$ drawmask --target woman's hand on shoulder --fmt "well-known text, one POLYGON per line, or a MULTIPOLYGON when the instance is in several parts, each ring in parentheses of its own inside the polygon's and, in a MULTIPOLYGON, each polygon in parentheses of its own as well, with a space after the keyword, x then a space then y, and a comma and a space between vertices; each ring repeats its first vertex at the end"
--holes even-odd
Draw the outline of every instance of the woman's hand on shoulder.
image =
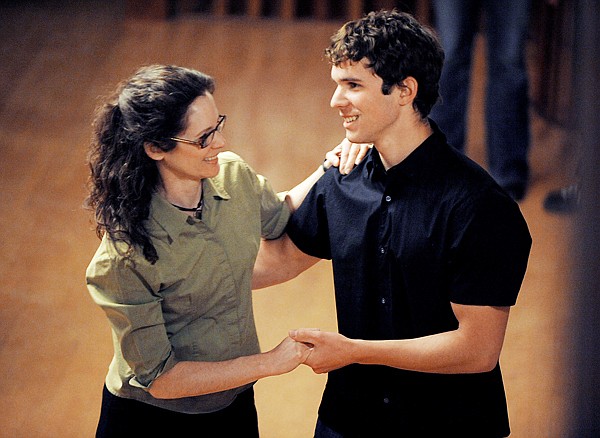
POLYGON ((341 174, 348 174, 357 165, 363 160, 369 150, 374 145, 365 143, 351 143, 348 139, 344 138, 341 143, 330 151, 326 153, 326 158, 324 166, 327 168, 331 166, 338 167, 341 174))

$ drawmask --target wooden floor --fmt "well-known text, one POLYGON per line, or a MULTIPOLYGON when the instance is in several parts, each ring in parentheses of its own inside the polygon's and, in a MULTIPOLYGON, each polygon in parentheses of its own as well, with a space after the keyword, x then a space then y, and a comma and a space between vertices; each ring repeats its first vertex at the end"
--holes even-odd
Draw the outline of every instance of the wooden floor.
MULTIPOLYGON (((92 437, 99 412, 102 383, 112 354, 109 327, 102 312, 92 302, 84 285, 84 271, 98 243, 87 212, 82 209, 87 173, 85 158, 92 112, 98 96, 106 93, 143 63, 173 63, 197 68, 217 77, 216 96, 220 111, 229 115, 226 133, 230 149, 242 155, 256 170, 267 176, 277 190, 288 189, 319 165, 325 152, 344 136, 338 116, 328 105, 333 86, 322 53, 330 35, 341 23, 288 22, 235 19, 210 20, 205 17, 186 17, 167 22, 123 20, 121 3, 88 0, 60 7, 49 1, 31 1, 27 7, 10 5, 24 2, 4 2, 0 9, 0 243, 0 437, 92 437)), ((541 205, 547 191, 570 182, 574 158, 562 132, 532 114, 532 186, 521 205, 534 239, 529 267, 517 306, 512 310, 502 361, 514 438, 553 438, 562 436, 567 367, 560 356, 565 347, 565 329, 570 325, 571 263, 569 237, 573 224, 570 216, 548 214, 541 205)), ((336 329, 330 263, 322 262, 292 282, 254 293, 258 332, 264 349, 274 347, 290 328, 303 326, 336 329)), ((261 432, 264 438, 310 438, 325 378, 302 367, 287 375, 258 382, 256 390, 261 432)), ((482 119, 483 57, 477 59, 468 153, 485 166, 482 119)))

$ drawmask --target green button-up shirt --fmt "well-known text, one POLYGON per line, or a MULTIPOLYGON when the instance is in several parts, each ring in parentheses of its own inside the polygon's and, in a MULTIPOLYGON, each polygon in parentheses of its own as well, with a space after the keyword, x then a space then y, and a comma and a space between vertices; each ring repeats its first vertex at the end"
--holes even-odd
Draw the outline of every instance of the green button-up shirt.
POLYGON ((145 224, 160 259, 152 266, 138 251, 130 258, 124 258, 105 235, 86 272, 87 285, 92 298, 105 312, 112 328, 114 352, 106 380, 108 391, 118 396, 135 399, 174 411, 189 413, 209 412, 221 409, 230 404, 237 394, 249 386, 207 395, 170 400, 154 399, 147 390, 154 379, 174 366, 179 361, 223 361, 260 352, 253 315, 251 296, 251 277, 261 238, 277 238, 283 233, 290 214, 286 202, 274 192, 265 178, 257 174, 238 156, 230 152, 219 153, 220 173, 214 178, 203 180, 204 207, 201 221, 179 211, 158 194, 153 195, 149 218, 145 224))

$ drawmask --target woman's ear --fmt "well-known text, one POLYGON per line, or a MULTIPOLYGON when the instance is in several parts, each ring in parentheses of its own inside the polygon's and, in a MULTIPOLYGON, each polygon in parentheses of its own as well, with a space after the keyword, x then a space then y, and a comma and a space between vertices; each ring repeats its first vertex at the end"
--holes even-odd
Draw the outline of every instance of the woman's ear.
POLYGON ((164 158, 165 152, 160 148, 154 144, 149 142, 145 142, 144 145, 144 149, 149 158, 158 161, 162 160, 164 158))

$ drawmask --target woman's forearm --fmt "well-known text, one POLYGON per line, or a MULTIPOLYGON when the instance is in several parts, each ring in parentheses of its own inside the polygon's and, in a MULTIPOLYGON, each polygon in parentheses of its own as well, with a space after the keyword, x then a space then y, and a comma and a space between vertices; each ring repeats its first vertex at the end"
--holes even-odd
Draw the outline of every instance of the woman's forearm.
POLYGON ((159 399, 172 399, 195 396, 213 393, 239 387, 266 377, 278 375, 292 371, 308 357, 309 349, 305 344, 298 343, 287 337, 279 345, 269 352, 235 358, 227 361, 209 362, 182 361, 156 379, 150 387, 149 391, 152 396, 159 399))
POLYGON ((363 160, 369 149, 373 146, 370 144, 355 144, 344 138, 342 142, 326 154, 326 158, 322 165, 314 172, 298 185, 289 191, 286 200, 292 212, 298 208, 316 181, 324 174, 325 170, 332 166, 339 167, 340 173, 347 174, 359 163, 363 160))
POLYGON ((303 181, 293 188, 289 190, 286 197, 286 201, 289 207, 292 212, 296 211, 301 204, 312 187, 320 177, 324 175, 325 170, 322 165, 318 169, 311 174, 303 181))

